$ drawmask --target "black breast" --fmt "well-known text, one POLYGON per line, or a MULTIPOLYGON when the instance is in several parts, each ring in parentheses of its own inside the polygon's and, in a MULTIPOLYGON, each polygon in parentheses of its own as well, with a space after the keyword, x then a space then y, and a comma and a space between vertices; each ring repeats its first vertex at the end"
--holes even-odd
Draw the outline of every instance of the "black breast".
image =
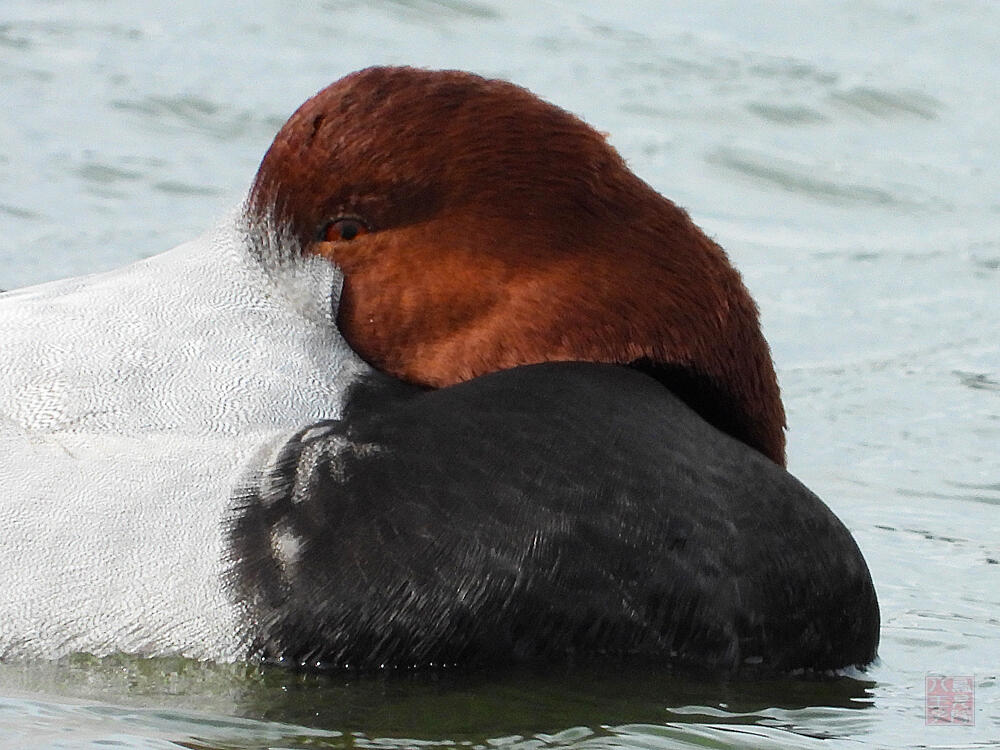
POLYGON ((782 468, 710 426, 652 378, 622 367, 563 363, 516 368, 441 390, 423 392, 377 374, 354 388, 340 420, 309 426, 287 442, 278 458, 235 497, 230 536, 230 592, 246 613, 247 635, 258 655, 295 664, 361 668, 488 664, 598 656, 635 656, 730 670, 749 664, 778 670, 838 668, 872 661, 878 644, 879 610, 867 566, 849 532, 818 498, 782 468))

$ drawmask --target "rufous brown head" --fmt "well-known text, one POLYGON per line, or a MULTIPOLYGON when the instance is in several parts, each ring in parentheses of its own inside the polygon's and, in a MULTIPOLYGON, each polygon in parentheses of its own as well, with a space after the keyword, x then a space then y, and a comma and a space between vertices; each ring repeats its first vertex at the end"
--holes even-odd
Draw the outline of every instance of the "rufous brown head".
POLYGON ((350 345, 374 367, 416 384, 440 388, 486 373, 523 364, 567 360, 631 364, 652 372, 711 422, 783 465, 784 461, 784 414, 769 349, 760 331, 757 307, 722 249, 695 226, 686 213, 634 175, 604 137, 576 117, 513 84, 456 71, 431 71, 408 68, 370 68, 342 78, 302 105, 281 129, 263 160, 246 206, 251 215, 276 223, 306 253, 322 255, 338 265, 345 276, 337 322, 350 345))

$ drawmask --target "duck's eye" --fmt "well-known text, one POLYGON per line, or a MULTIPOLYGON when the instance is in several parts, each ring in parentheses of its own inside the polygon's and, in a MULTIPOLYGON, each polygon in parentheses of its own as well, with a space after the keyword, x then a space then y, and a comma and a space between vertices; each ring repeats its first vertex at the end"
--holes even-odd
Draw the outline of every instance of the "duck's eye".
POLYGON ((368 226, 360 219, 353 217, 340 217, 328 223, 321 232, 321 240, 330 242, 335 241, 347 241, 352 240, 360 235, 367 234, 370 230, 368 226))

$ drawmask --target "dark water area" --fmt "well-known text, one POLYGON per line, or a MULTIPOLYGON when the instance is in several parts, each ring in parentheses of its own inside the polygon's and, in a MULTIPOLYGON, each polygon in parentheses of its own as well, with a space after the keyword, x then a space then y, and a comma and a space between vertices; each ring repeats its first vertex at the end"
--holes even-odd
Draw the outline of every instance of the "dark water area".
POLYGON ((694 675, 638 665, 590 665, 541 670, 524 668, 501 671, 365 674, 317 674, 242 665, 213 665, 187 660, 76 656, 56 664, 4 665, 0 670, 3 684, 21 695, 15 702, 21 712, 34 711, 38 716, 21 736, 28 740, 68 725, 91 732, 128 734, 140 729, 143 742, 153 731, 199 747, 280 747, 423 746, 491 746, 532 747, 589 746, 605 747, 638 746, 671 747, 707 743, 712 747, 742 747, 746 742, 769 738, 779 746, 837 737, 834 727, 865 726, 874 682, 845 676, 814 679, 775 677, 759 678, 694 675), (63 696, 58 703, 44 703, 36 697, 54 691, 63 696), (830 723, 822 731, 809 722, 830 723), (94 704, 94 697, 115 702, 94 704))
POLYGON ((828 503, 853 533, 871 568, 883 612, 881 659, 867 671, 831 679, 723 679, 628 666, 503 673, 365 676, 303 675, 245 665, 213 665, 182 660, 76 656, 58 663, 0 664, 0 747, 82 748, 438 747, 993 747, 1000 744, 1000 143, 1000 6, 987 1, 718 2, 632 3, 404 1, 265 3, 4 2, 0 12, 0 289, 117 267, 199 235, 240 202, 275 131, 304 98, 349 71, 375 63, 460 68, 519 82, 606 132, 637 174, 685 208, 728 252, 760 306, 788 412, 789 469, 828 503), (926 725, 927 676, 972 677, 973 724, 926 725))

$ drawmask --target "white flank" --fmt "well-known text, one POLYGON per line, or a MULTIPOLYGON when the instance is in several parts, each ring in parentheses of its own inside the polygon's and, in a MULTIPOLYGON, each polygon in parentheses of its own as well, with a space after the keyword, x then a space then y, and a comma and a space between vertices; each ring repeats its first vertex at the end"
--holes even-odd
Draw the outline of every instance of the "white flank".
POLYGON ((276 443, 276 437, 321 418, 337 418, 345 388, 368 368, 342 339, 334 322, 342 279, 336 268, 320 258, 285 260, 267 271, 254 259, 236 216, 208 235, 153 258, 107 273, 40 285, 0 296, 0 655, 55 658, 71 652, 168 654, 230 661, 245 654, 238 613, 223 591, 224 537, 232 490, 253 460, 276 443))

